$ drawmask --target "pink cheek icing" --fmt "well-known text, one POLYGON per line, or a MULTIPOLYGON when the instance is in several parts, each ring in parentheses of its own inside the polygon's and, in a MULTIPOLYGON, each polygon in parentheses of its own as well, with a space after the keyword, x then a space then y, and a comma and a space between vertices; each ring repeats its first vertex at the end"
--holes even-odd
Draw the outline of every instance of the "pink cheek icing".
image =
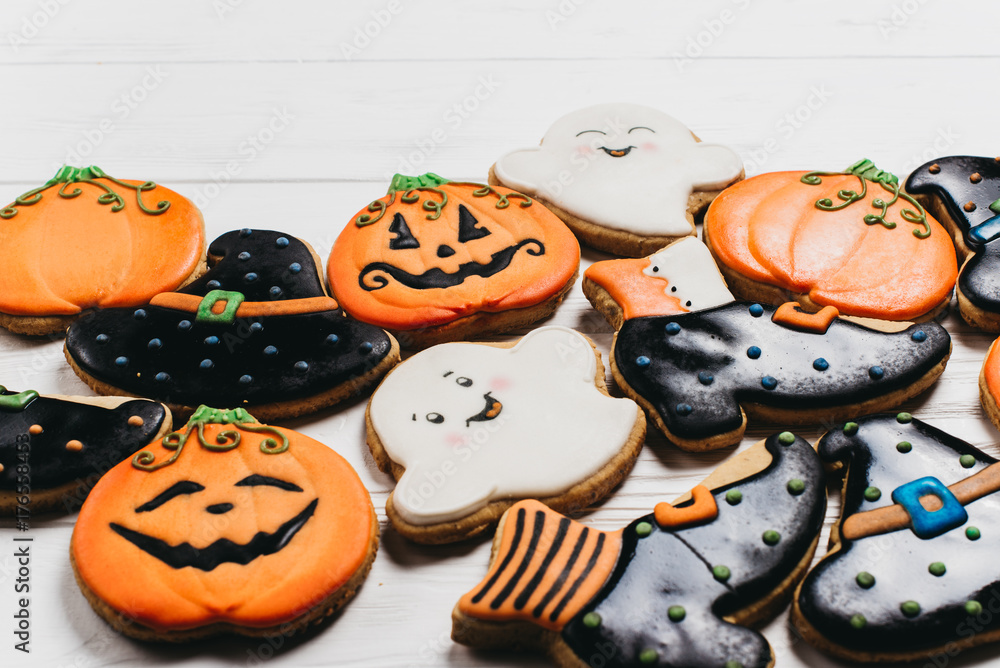
POLYGON ((493 378, 489 382, 490 391, 502 391, 510 388, 511 384, 510 379, 504 376, 498 376, 493 378))

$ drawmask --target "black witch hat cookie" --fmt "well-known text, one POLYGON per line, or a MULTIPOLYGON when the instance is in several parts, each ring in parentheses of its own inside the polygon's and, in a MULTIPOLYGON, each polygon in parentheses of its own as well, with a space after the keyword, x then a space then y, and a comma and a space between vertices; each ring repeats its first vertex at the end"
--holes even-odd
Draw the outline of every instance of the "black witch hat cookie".
POLYGON ((840 522, 833 529, 831 550, 808 575, 796 593, 792 619, 807 641, 824 651, 855 661, 904 661, 992 641, 1000 639, 1000 619, 987 609, 995 609, 1000 573, 995 554, 1000 525, 1000 469, 998 461, 961 440, 903 413, 866 416, 825 434, 818 443, 819 456, 828 463, 842 462, 846 467, 840 522))
POLYGON ((475 647, 533 649, 546 652, 558 666, 600 665, 620 668, 644 665, 763 668, 774 664, 773 652, 764 636, 744 626, 762 623, 777 614, 812 559, 825 511, 825 485, 822 465, 809 443, 787 431, 774 435, 727 462, 688 495, 672 504, 658 503, 653 512, 614 532, 596 531, 532 501, 521 501, 506 512, 497 532, 489 571, 484 581, 463 596, 454 609, 452 638, 475 647))
POLYGON ((158 399, 187 414, 204 401, 246 408, 265 419, 309 413, 359 393, 382 377, 400 358, 395 340, 382 329, 346 318, 335 300, 327 296, 319 272, 320 262, 308 244, 279 232, 246 229, 221 235, 209 247, 210 271, 178 292, 157 294, 146 307, 97 311, 76 321, 66 334, 66 357, 79 376, 100 394, 126 393, 158 399))
POLYGON ((32 514, 55 510, 73 511, 80 506, 93 486, 102 475, 122 460, 166 434, 172 426, 171 414, 162 404, 145 400, 132 400, 119 397, 77 397, 43 396, 32 390, 13 393, 0 385, 0 516, 28 511, 32 514))
POLYGON ((950 336, 934 321, 918 324, 865 321, 865 326, 839 316, 837 308, 828 306, 816 314, 807 314, 793 301, 778 307, 733 300, 705 245, 690 237, 677 242, 645 259, 596 262, 585 272, 584 292, 618 330, 611 348, 612 371, 620 388, 644 407, 651 418, 673 443, 686 450, 707 450, 738 443, 750 418, 787 425, 843 419, 861 413, 889 409, 929 387, 943 371, 951 351, 950 336))
POLYGON ((970 325, 992 332, 1000 332, 1000 158, 964 156, 951 156, 938 158, 919 167, 908 177, 905 188, 951 230, 960 259, 965 259, 957 280, 957 294, 960 313, 970 325))

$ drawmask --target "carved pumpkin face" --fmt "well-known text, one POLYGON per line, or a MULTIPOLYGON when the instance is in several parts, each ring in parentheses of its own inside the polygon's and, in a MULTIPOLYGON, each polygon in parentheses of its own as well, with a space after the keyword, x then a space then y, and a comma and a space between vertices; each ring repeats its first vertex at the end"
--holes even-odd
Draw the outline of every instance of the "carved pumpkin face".
POLYGON ((343 308, 357 319, 390 329, 403 330, 437 326, 482 311, 494 312, 536 305, 557 294, 576 273, 580 254, 578 242, 565 225, 545 208, 525 196, 505 188, 449 182, 432 175, 412 178, 397 176, 387 196, 375 201, 356 215, 340 235, 331 253, 328 271, 331 288, 343 308))
MULTIPOLYGON (((894 176, 876 169, 869 161, 861 161, 843 173, 805 172, 778 172, 759 175, 728 188, 712 204, 705 218, 705 239, 721 265, 753 281, 777 287, 807 297, 815 304, 836 306, 842 314, 896 320, 914 319, 934 309, 949 296, 957 276, 955 252, 949 235, 934 218, 902 192, 894 176)), ((739 282, 729 281, 739 297, 739 282)))
POLYGON ((22 195, 0 212, 0 263, 5 269, 0 275, 0 312, 12 315, 33 316, 74 315, 87 308, 129 306, 147 303, 154 294, 175 290, 198 267, 204 248, 203 218, 192 202, 173 191, 150 182, 117 180, 94 166, 80 169, 65 167, 45 185, 22 195))
POLYGON ((356 573, 368 556, 378 532, 368 494, 352 467, 328 447, 294 431, 252 423, 228 424, 199 420, 197 413, 184 432, 176 432, 139 455, 116 466, 98 483, 82 509, 73 535, 72 552, 79 577, 93 593, 118 613, 156 631, 188 629, 221 622, 257 628, 284 624, 325 600, 356 573))

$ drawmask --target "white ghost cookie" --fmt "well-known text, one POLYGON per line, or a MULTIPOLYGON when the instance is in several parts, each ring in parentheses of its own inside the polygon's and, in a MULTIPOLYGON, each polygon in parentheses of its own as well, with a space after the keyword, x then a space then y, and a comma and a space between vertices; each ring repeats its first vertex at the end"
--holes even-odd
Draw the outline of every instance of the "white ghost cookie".
POLYGON ((720 190, 744 177, 741 158, 728 147, 700 142, 683 123, 657 110, 633 104, 605 104, 582 109, 566 115, 551 126, 538 147, 513 151, 498 159, 491 169, 492 182, 535 196, 561 217, 585 244, 599 249, 633 257, 649 254, 676 239, 694 234, 694 217, 704 211, 720 190))
POLYGON ((401 535, 422 543, 444 543, 471 537, 494 525, 507 508, 520 499, 535 498, 562 512, 580 509, 605 497, 630 471, 645 437, 645 418, 635 402, 607 395, 601 357, 587 337, 564 327, 545 327, 535 330, 515 344, 452 343, 437 345, 413 356, 389 374, 370 399, 367 414, 367 442, 380 469, 392 472, 398 483, 387 503, 387 515, 401 535))

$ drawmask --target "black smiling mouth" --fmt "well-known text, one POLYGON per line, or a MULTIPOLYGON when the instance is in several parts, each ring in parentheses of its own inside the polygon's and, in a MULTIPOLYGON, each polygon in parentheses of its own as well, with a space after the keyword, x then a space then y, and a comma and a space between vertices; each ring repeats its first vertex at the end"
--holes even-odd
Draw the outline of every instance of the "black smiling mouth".
POLYGON ((532 256, 544 256, 545 248, 542 242, 531 237, 493 254, 489 262, 479 263, 472 261, 461 264, 454 273, 448 273, 438 268, 432 268, 421 274, 410 274, 404 270, 384 262, 369 263, 359 274, 359 284, 365 291, 373 291, 384 287, 390 282, 386 274, 405 286, 415 289, 446 288, 461 284, 471 276, 489 277, 507 268, 515 255, 522 248, 528 246, 526 253, 532 256), (366 283, 366 278, 370 276, 371 285, 366 283))
POLYGON ((259 532, 247 543, 241 545, 227 539, 220 539, 204 548, 196 548, 186 542, 173 546, 162 540, 111 522, 110 528, 145 552, 176 569, 191 567, 204 571, 211 571, 222 563, 236 563, 244 566, 257 558, 275 553, 283 549, 313 515, 319 500, 315 498, 304 510, 271 533, 259 532))
POLYGON ((485 402, 485 406, 480 412, 466 420, 466 426, 469 427, 471 422, 483 422, 495 419, 502 411, 502 404, 492 396, 490 391, 483 395, 485 402))
POLYGON ((602 146, 601 149, 609 155, 616 158, 623 157, 629 154, 632 149, 637 148, 634 146, 629 146, 619 149, 612 149, 602 146))

